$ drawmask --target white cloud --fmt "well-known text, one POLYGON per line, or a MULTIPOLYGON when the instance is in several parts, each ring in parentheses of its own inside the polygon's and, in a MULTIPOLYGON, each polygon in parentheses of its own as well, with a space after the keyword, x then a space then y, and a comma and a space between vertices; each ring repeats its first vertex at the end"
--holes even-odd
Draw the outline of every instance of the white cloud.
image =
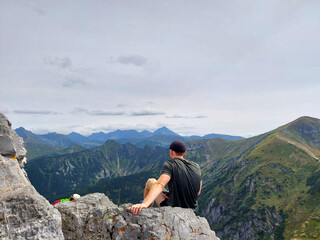
POLYGON ((57 58, 57 57, 53 59, 51 58, 45 58, 44 61, 46 63, 54 66, 58 66, 60 68, 70 68, 72 67, 72 63, 69 57, 61 58, 57 58))
POLYGON ((172 115, 170 116, 166 116, 166 118, 181 119, 193 119, 202 118, 206 118, 208 117, 203 115, 191 116, 176 115, 172 115))
POLYGON ((16 114, 20 114, 35 115, 55 115, 60 113, 58 113, 53 111, 45 110, 13 110, 12 112, 16 114))
POLYGON ((148 61, 147 58, 144 57, 139 55, 123 55, 116 58, 112 57, 109 60, 110 63, 115 63, 129 65, 131 64, 139 67, 147 64, 148 61))
POLYGON ((94 110, 92 111, 84 108, 78 107, 71 111, 72 114, 80 114, 84 113, 88 115, 99 116, 112 116, 123 115, 126 113, 123 111, 112 111, 94 110))
POLYGON ((163 112, 154 111, 150 110, 143 110, 141 111, 135 111, 131 113, 131 116, 152 116, 161 115, 165 115, 165 113, 163 112))
POLYGON ((84 80, 80 78, 74 77, 65 77, 67 78, 63 81, 62 86, 67 88, 80 87, 86 86, 88 83, 84 80))

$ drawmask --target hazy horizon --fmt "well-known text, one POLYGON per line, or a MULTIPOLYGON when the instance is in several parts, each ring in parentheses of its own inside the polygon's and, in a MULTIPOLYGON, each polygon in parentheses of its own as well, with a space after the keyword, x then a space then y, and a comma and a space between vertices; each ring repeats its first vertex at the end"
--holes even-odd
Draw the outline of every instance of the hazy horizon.
MULTIPOLYGON (((62 132, 52 131, 51 132, 45 131, 44 132, 35 130, 36 131, 32 131, 29 129, 27 129, 22 126, 13 129, 23 128, 26 130, 38 135, 42 135, 50 133, 55 133, 67 135, 74 132, 82 135, 87 137, 94 133, 100 133, 98 132, 108 133, 113 132, 118 130, 122 131, 127 130, 134 130, 138 132, 148 131, 152 133, 159 129, 164 127, 183 137, 198 136, 202 137, 206 135, 212 134, 223 135, 238 136, 246 138, 254 137, 255 136, 266 133, 266 132, 271 131, 277 128, 289 123, 289 122, 282 125, 280 125, 273 129, 269 129, 268 131, 264 132, 258 133, 255 135, 249 135, 245 136, 232 134, 220 133, 214 132, 210 132, 203 134, 198 134, 186 135, 180 134, 173 129, 167 128, 169 127, 164 126, 154 129, 149 130, 145 129, 138 129, 140 130, 134 129, 118 129, 110 131, 103 131, 87 132, 83 134, 81 132, 69 131, 62 132)), ((302 116, 299 118, 304 117, 312 117, 310 116, 302 116)), ((294 119, 293 121, 297 120, 298 119, 294 119)))
POLYGON ((77 132, 84 135, 94 132, 132 129, 153 131, 164 126, 181 135, 187 136, 213 133, 243 136, 253 136, 269 131, 303 116, 320 117, 320 80, 320 2, 315 0, 306 1, 296 0, 289 1, 265 0, 254 2, 247 0, 242 1, 224 0, 195 2, 187 0, 161 1, 80 1, 44 1, 0 0, 0 81, 2 88, 0 96, 0 109, 11 121, 14 128, 23 127, 35 133, 56 132, 62 133, 77 132))
MULTIPOLYGON (((82 134, 79 132, 72 131, 60 132, 55 131, 49 132, 46 131, 42 132, 41 131, 39 132, 35 131, 35 132, 25 128, 22 126, 21 126, 17 128, 14 128, 15 130, 19 128, 23 128, 28 131, 30 131, 35 134, 40 135, 51 133, 56 133, 60 134, 67 135, 74 132, 82 135, 87 137, 94 133, 105 132, 103 133, 108 133, 113 132, 118 130, 122 131, 129 130, 134 130, 140 133, 144 131, 148 131, 152 133, 159 129, 163 127, 165 127, 168 129, 181 136, 187 137, 190 136, 198 136, 202 137, 209 134, 218 134, 225 135, 229 135, 231 134, 217 133, 207 133, 203 135, 196 134, 190 135, 182 135, 178 133, 172 129, 170 129, 165 126, 163 126, 159 128, 151 130, 141 129, 140 130, 134 129, 118 129, 111 131, 102 131, 92 132, 84 134, 82 134)), ((230 135, 233 136, 237 136, 235 135, 230 135)), ((246 136, 249 137, 253 137, 251 136, 246 136)), ((245 136, 240 136, 243 137, 245 136)))

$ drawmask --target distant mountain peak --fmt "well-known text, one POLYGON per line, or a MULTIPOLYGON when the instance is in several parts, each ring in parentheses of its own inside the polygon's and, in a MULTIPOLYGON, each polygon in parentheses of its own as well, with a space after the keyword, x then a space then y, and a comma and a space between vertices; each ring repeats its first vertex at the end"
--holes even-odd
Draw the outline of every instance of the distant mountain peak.
POLYGON ((72 132, 67 135, 82 135, 76 132, 72 132))
POLYGON ((281 127, 282 128, 286 129, 295 128, 302 128, 309 127, 316 128, 320 127, 320 119, 315 118, 307 116, 302 116, 291 122, 281 127))
POLYGON ((35 135, 30 131, 29 131, 22 127, 18 127, 20 128, 15 129, 16 133, 21 137, 26 137, 26 135, 35 135))
POLYGON ((23 127, 18 127, 20 128, 15 129, 15 131, 18 131, 31 133, 31 132, 27 130, 23 127))
POLYGON ((320 119, 315 118, 307 116, 302 116, 304 117, 301 117, 297 119, 290 123, 289 124, 289 125, 296 124, 318 124, 320 123, 320 119))
MULTIPOLYGON (((50 132, 46 134, 50 135, 48 134, 57 135, 60 133, 54 132, 50 132)), ((61 134, 59 135, 64 135, 62 134, 61 134)))
POLYGON ((140 133, 151 133, 149 131, 145 130, 144 130, 140 133))
POLYGON ((83 142, 84 142, 88 139, 86 137, 78 133, 74 132, 70 133, 67 135, 70 139, 71 139, 80 143, 83 142))
POLYGON ((160 134, 165 135, 169 135, 180 136, 166 127, 164 126, 160 128, 153 132, 155 133, 152 133, 155 135, 160 134))
POLYGON ((298 121, 299 119, 302 120, 315 120, 319 121, 320 119, 314 118, 315 117, 306 116, 302 116, 297 119, 298 121))
POLYGON ((306 116, 303 116, 279 128, 282 134, 294 141, 312 148, 320 150, 320 119, 310 117, 306 116))

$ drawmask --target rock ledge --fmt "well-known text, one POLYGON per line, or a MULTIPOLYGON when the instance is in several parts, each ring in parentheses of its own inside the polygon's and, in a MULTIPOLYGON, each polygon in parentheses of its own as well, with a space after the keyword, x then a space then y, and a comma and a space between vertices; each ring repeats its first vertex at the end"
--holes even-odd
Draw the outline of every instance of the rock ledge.
POLYGON ((128 239, 132 240, 139 239, 198 239, 208 240, 209 239, 218 240, 214 232, 210 228, 206 219, 195 215, 191 209, 175 208, 170 207, 143 209, 140 214, 136 215, 131 214, 129 207, 133 204, 125 204, 118 207, 113 203, 103 193, 95 193, 86 195, 75 202, 62 202, 55 205, 62 215, 62 229, 66 239, 128 239))

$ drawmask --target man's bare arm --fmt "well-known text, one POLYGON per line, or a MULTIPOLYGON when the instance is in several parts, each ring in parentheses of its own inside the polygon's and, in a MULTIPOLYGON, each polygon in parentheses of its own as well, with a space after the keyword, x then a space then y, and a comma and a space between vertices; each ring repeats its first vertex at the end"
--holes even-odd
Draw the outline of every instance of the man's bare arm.
POLYGON ((143 203, 149 206, 157 197, 159 195, 170 180, 171 177, 170 176, 166 174, 162 174, 157 181, 152 187, 150 190, 150 191, 144 200, 143 203))
POLYGON ((171 178, 170 176, 166 174, 162 174, 157 181, 151 188, 148 194, 144 200, 141 204, 136 204, 131 207, 131 212, 134 214, 138 214, 143 208, 147 208, 157 197, 162 191, 165 186, 169 182, 171 178))
POLYGON ((200 185, 200 189, 198 193, 198 195, 200 195, 202 187, 202 181, 201 179, 200 185))

